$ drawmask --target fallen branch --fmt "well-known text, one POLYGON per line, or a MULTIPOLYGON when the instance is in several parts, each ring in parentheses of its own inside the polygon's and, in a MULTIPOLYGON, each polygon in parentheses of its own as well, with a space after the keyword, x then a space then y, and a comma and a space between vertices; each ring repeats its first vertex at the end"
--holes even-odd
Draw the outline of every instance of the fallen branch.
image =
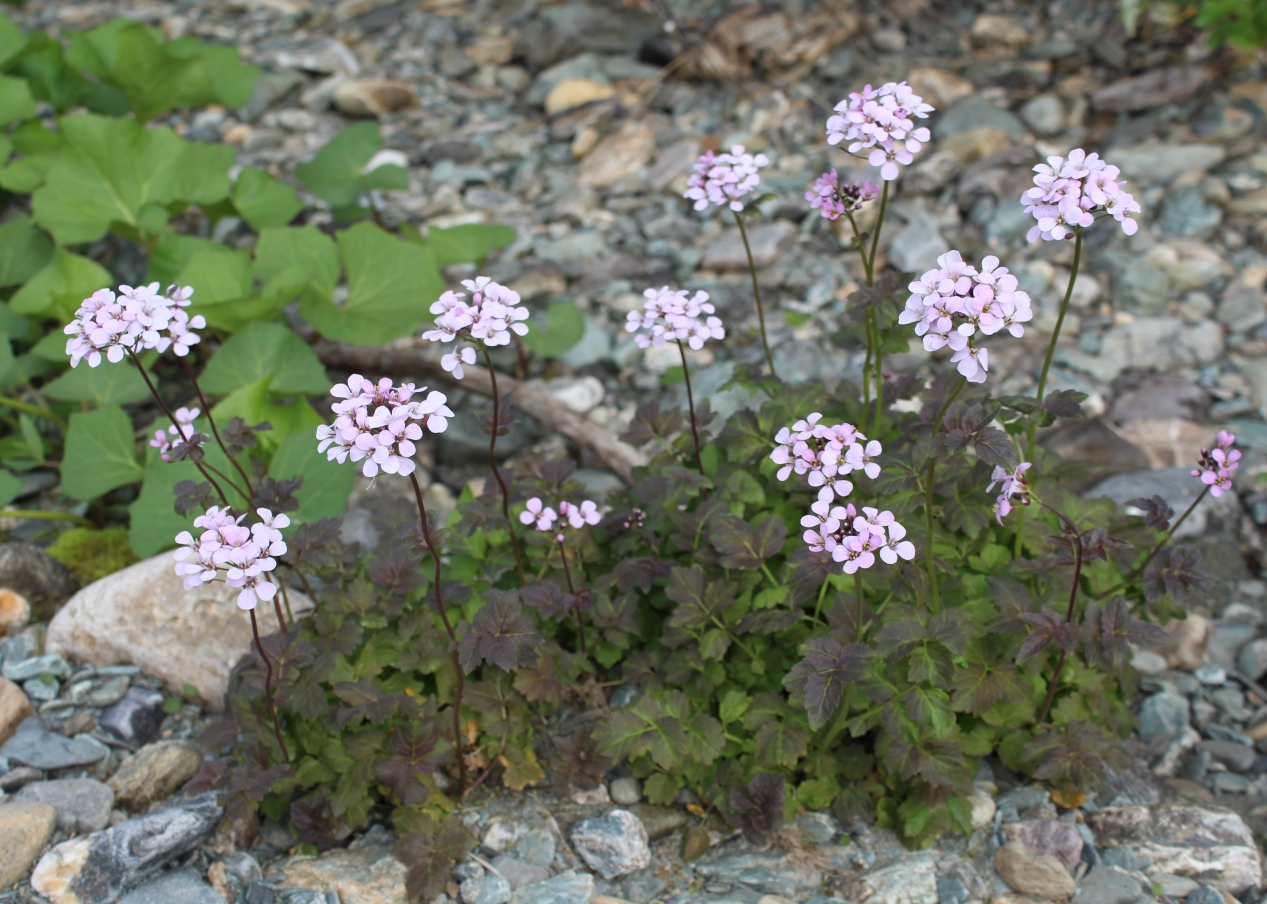
MULTIPOLYGON (((503 375, 498 378, 504 396, 512 396, 513 408, 537 421, 549 430, 560 434, 594 453, 607 467, 627 484, 632 483, 632 470, 648 462, 642 453, 587 417, 559 402, 538 388, 503 375)), ((492 382, 488 371, 481 367, 464 365, 464 378, 460 382, 443 369, 438 356, 433 355, 419 340, 403 339, 378 347, 361 347, 322 340, 316 343, 315 350, 321 361, 330 366, 372 375, 401 375, 446 383, 492 397, 492 382)))

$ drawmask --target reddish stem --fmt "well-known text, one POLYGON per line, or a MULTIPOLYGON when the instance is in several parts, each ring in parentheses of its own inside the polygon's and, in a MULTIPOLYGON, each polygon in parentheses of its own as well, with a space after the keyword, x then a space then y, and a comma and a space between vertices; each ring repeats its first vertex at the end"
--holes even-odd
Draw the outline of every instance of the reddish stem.
POLYGON ((289 766, 290 758, 287 746, 283 737, 272 693, 272 683, 273 671, 271 661, 264 650, 259 631, 255 610, 251 609, 250 614, 256 650, 266 666, 265 689, 266 702, 271 715, 276 739, 282 752, 284 760, 289 766))

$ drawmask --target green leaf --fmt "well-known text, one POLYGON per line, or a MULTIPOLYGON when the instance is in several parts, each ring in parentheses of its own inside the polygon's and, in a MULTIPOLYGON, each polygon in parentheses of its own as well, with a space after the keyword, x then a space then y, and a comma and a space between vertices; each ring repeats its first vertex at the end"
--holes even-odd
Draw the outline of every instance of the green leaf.
POLYGON ((36 228, 29 217, 19 215, 0 225, 0 287, 20 285, 33 277, 50 262, 53 252, 53 244, 46 234, 36 228))
POLYGON ((172 42, 166 46, 167 53, 175 59, 201 59, 203 67, 194 71, 186 84, 181 106, 202 106, 216 101, 230 108, 241 108, 250 100, 261 69, 241 63, 237 47, 230 45, 209 45, 189 36, 172 42))
POLYGON ((151 209, 166 221, 165 206, 177 200, 207 204, 226 198, 229 190, 227 171, 235 156, 232 147, 186 142, 168 128, 150 129, 135 121, 88 115, 66 117, 60 121, 65 146, 32 199, 36 221, 64 245, 90 242, 102 238, 114 222, 137 231, 155 231, 151 209))
POLYGON ((193 297, 194 305, 213 304, 240 299, 250 294, 253 284, 250 252, 243 250, 234 250, 215 244, 196 248, 174 282, 180 285, 192 286, 195 290, 193 297))
POLYGON ((0 469, 0 505, 8 505, 16 499, 22 488, 22 480, 7 470, 0 469))
POLYGON ((85 298, 94 292, 113 283, 111 274, 93 260, 73 254, 61 248, 56 248, 49 262, 17 291, 10 301, 11 311, 21 314, 41 314, 64 321, 69 320, 85 298))
POLYGON ((287 288, 291 293, 288 299, 297 297, 306 286, 310 286, 315 295, 323 299, 328 299, 339 279, 340 271, 338 249, 333 241, 314 226, 290 228, 267 228, 262 230, 255 249, 254 276, 266 285, 265 294, 275 294, 287 288))
POLYGON ((294 433, 283 441, 274 454, 268 473, 279 481, 302 476, 303 484, 295 494, 300 503, 299 511, 291 514, 292 520, 299 523, 342 515, 346 509, 358 468, 328 461, 325 455, 317 451, 317 443, 315 433, 294 433))
POLYGON ((279 324, 257 322, 248 325, 224 343, 207 365, 200 381, 205 392, 225 396, 240 387, 266 379, 270 392, 297 395, 318 395, 329 391, 331 383, 312 349, 290 329, 279 324))
POLYGON ((265 421, 271 422, 272 430, 259 434, 259 442, 262 452, 269 453, 276 449, 284 438, 297 433, 305 433, 314 437, 316 426, 323 422, 321 416, 304 400, 285 405, 272 400, 268 390, 269 380, 265 378, 237 389, 213 407, 213 414, 218 424, 225 423, 234 416, 242 417, 249 425, 265 421))
POLYGON ((184 480, 202 482, 203 478, 191 462, 164 462, 156 455, 144 472, 140 494, 129 508, 129 541, 133 551, 138 557, 145 558, 172 547, 176 535, 182 530, 191 529, 192 519, 180 516, 174 510, 174 486, 184 480))
MULTIPOLYGON (((175 283, 180 275, 198 251, 205 249, 227 250, 224 246, 210 239, 184 235, 169 231, 164 231, 151 252, 149 264, 145 277, 146 282, 158 281, 165 286, 175 283)), ((200 293, 203 287, 195 286, 200 293)))
POLYGON ((30 193, 43 184, 47 174, 60 152, 62 141, 60 133, 49 130, 43 123, 37 120, 29 120, 16 127, 11 138, 11 148, 7 148, 4 158, 7 162, 11 153, 16 151, 20 156, 0 169, 0 186, 12 192, 30 193))
POLYGON ((808 729, 795 719, 789 717, 768 721, 759 728, 754 739, 753 751, 758 765, 763 767, 794 766, 806 753, 810 736, 808 729))
POLYGON ((490 226, 475 224, 467 224, 448 228, 428 228, 426 244, 432 251, 439 266, 469 262, 482 263, 485 257, 494 250, 508 245, 516 239, 516 233, 512 228, 500 225, 490 226))
POLYGON ((295 170, 296 178, 329 206, 336 209, 355 205, 360 194, 371 188, 388 189, 407 189, 409 185, 408 173, 399 166, 391 165, 378 167, 369 175, 361 173, 369 160, 381 148, 382 140, 377 122, 367 122, 351 126, 343 131, 323 147, 310 162, 298 165, 295 170))
POLYGON ((32 461, 41 462, 45 460, 45 449, 43 440, 33 417, 28 413, 22 412, 19 417, 19 427, 27 450, 32 461))
POLYGON ((321 335, 332 340, 360 345, 375 345, 412 333, 422 323, 430 303, 443 292, 443 282, 430 251, 417 245, 399 240, 373 224, 362 223, 339 234, 339 250, 347 276, 348 296, 342 307, 307 293, 301 300, 301 312, 321 335))
POLYGON ((245 168, 239 175, 234 187, 233 204, 244 220, 257 232, 270 227, 284 227, 303 209, 303 204, 297 198, 293 187, 274 179, 265 171, 254 168, 245 168))
POLYGON ((16 120, 30 118, 36 114, 35 102, 26 81, 22 79, 5 76, 0 76, 0 126, 7 126, 16 120))
POLYGON ((150 392, 135 366, 128 361, 115 364, 104 363, 95 369, 83 364, 68 371, 43 387, 44 393, 53 399, 70 402, 92 401, 99 407, 130 404, 150 398, 150 392))
POLYGON ((45 33, 39 31, 31 33, 13 68, 14 73, 26 79, 36 100, 46 101, 62 112, 80 103, 93 89, 93 84, 68 64, 60 41, 45 33))
POLYGON ((13 22, 8 16, 0 14, 0 68, 7 68, 27 45, 28 38, 13 22))
POLYGON ((751 699, 743 690, 733 689, 725 694, 720 703, 718 712, 721 722, 727 725, 740 719, 748 709, 751 699))
POLYGON ((120 407, 110 406, 91 412, 77 412, 70 415, 61 470, 61 485, 64 492, 75 499, 90 500, 119 487, 139 481, 144 473, 137 460, 135 440, 130 419, 120 407))
POLYGON ((656 772, 645 781, 643 789, 647 798, 650 803, 663 806, 671 804, 676 798, 681 788, 680 779, 662 772, 656 772))
POLYGON ((551 303, 545 318, 545 323, 530 323, 529 332, 523 337, 525 345, 538 357, 557 358, 563 355, 580 341, 585 331, 585 319, 583 314, 574 302, 566 300, 551 303))

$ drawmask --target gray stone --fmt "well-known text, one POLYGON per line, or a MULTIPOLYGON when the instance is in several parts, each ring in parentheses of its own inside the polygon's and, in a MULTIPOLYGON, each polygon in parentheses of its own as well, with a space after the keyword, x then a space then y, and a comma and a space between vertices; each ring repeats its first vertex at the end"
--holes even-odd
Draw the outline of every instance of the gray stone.
POLYGON ((1094 256, 1094 265, 1109 272, 1112 282, 1112 296, 1116 305, 1131 313, 1151 315, 1159 313, 1169 302, 1171 293, 1169 278, 1162 269, 1141 255, 1117 249, 1107 249, 1094 256))
POLYGON ((503 853, 498 855, 492 860, 491 865, 501 873, 509 882, 513 890, 528 885, 543 882, 549 878, 549 872, 547 868, 528 863, 512 855, 503 853))
POLYGON ((1203 884, 1194 891, 1189 894, 1185 900, 1185 904, 1225 904, 1226 900, 1217 888, 1207 884, 1203 884))
POLYGON ((534 243, 534 251, 538 260, 564 262, 594 258, 603 254, 608 248, 607 243, 601 232, 594 230, 581 230, 556 239, 540 240, 534 243))
POLYGON ((667 886, 666 881, 656 874, 653 867, 633 873, 626 877, 622 885, 622 896, 633 904, 646 904, 661 897, 661 893, 667 886))
POLYGON ((15 800, 39 801, 52 805, 58 812, 58 828, 65 832, 94 832, 102 829, 109 824, 114 801, 114 792, 106 785, 97 781, 86 779, 63 779, 65 780, 40 781, 25 785, 15 796, 15 800))
POLYGON ((859 878, 864 890, 861 904, 939 904, 939 886, 936 871, 938 856, 935 852, 928 851, 905 855, 884 866, 866 873, 859 878))
POLYGON ((192 869, 187 868, 170 872, 139 887, 119 899, 119 904, 223 904, 224 899, 192 869))
POLYGON ((459 164, 451 160, 446 159, 440 161, 432 168, 430 176, 431 181, 438 184, 444 184, 451 183, 461 185, 487 183, 493 181, 492 172, 486 168, 481 166, 459 164))
POLYGON ((1065 112, 1060 98, 1054 94, 1046 93, 1035 96, 1022 105, 1019 111, 1021 119, 1034 130, 1048 136, 1058 134, 1065 128, 1065 112))
POLYGON ((1175 735, 1189 724, 1189 705, 1187 699, 1179 694, 1164 691, 1152 695, 1145 700, 1141 706, 1139 715, 1140 721, 1138 733, 1141 739, 1148 740, 1175 735))
POLYGON ((164 696, 160 693, 144 686, 132 686, 121 699, 107 708, 98 719, 99 725, 123 741, 133 750, 159 738, 163 717, 164 696))
POLYGON ((92 707, 107 707, 116 703, 125 696, 130 687, 130 680, 128 676, 119 675, 100 681, 93 679, 77 682, 68 689, 68 698, 81 705, 92 707))
POLYGON ((30 730, 21 730, 0 747, 0 756, 18 764, 45 770, 54 770, 94 764, 102 759, 110 752, 108 747, 87 735, 68 738, 40 727, 30 730))
POLYGON ((1024 138, 1027 131, 1023 123, 1012 113, 998 106, 979 93, 973 93, 956 102, 931 121, 933 134, 939 140, 974 129, 985 127, 998 128, 1015 138, 1024 138))
POLYGON ((955 877, 946 876, 937 878, 936 887, 938 904, 966 904, 971 898, 971 892, 961 880, 955 877))
POLYGON ((696 872, 709 879, 736 883, 761 894, 769 894, 795 898, 814 892, 822 883, 822 874, 808 864, 802 867, 792 863, 784 855, 771 853, 739 853, 696 864, 696 872))
POLYGON ((571 869, 555 876, 548 880, 521 887, 515 891, 510 904, 591 904, 596 894, 594 878, 591 874, 579 874, 571 869))
POLYGON ((494 873, 489 873, 482 876, 466 879, 461 883, 460 892, 463 904, 506 904, 512 899, 512 888, 507 879, 494 873))
POLYGON ((58 901, 68 892, 81 901, 114 901, 123 893, 138 886, 172 860, 192 850, 213 832, 223 813, 216 792, 208 792, 171 807, 126 821, 103 831, 59 844, 43 856, 33 872, 31 884, 35 891, 50 897, 56 889, 58 901))
POLYGON ((1148 109, 1188 99, 1198 92, 1212 77, 1213 71, 1204 66, 1193 64, 1158 68, 1139 75, 1119 80, 1096 91, 1091 98, 1092 106, 1099 110, 1114 112, 1130 112, 1148 109))
POLYGON ((1060 860, 1054 856, 1033 851, 1020 842, 1012 841, 1000 847, 995 857, 995 867, 999 875, 1010 888, 1027 895, 1064 900, 1072 896, 1076 889, 1074 880, 1060 860))
POLYGON ((3 677, 16 683, 21 682, 44 675, 51 675, 58 678, 65 678, 71 676, 71 668, 69 664, 62 656, 54 654, 46 654, 25 659, 19 662, 5 662, 2 669, 3 677))
MULTIPOLYGON (((795 240, 797 231, 792 224, 784 220, 765 223, 745 224, 754 264, 759 269, 775 263, 795 240)), ((705 250, 702 265, 705 269, 722 270, 746 270, 750 267, 740 231, 736 229, 726 231, 705 250)))
POLYGON ((1082 859, 1083 841, 1075 826, 1053 819, 1031 819, 1005 825, 1003 829, 1004 837, 1009 841, 1017 841, 1025 845, 1029 850, 1054 856, 1072 873, 1082 859))
POLYGON ((641 783, 634 777, 622 777, 614 780, 610 783, 609 792, 613 802, 623 806, 627 806, 639 803, 642 797, 641 783))
POLYGON ((997 796, 995 800, 997 808, 1013 807, 1018 813, 1049 803, 1050 799, 1050 792, 1045 788, 1034 785, 1021 785, 1008 790, 997 796))
POLYGON ((585 819, 577 823, 571 834, 571 842, 584 861, 606 879, 611 880, 649 866, 651 857, 646 829, 636 815, 626 810, 614 809, 606 817, 585 819))
POLYGON ((1222 213, 1220 209, 1206 200, 1198 186, 1185 186, 1165 195, 1158 223, 1162 235, 1198 238, 1208 238, 1222 222, 1222 213))
POLYGON ((1240 332, 1247 332, 1267 320, 1267 298, 1260 287, 1236 283, 1229 286, 1222 293, 1215 313, 1219 321, 1227 325, 1230 330, 1240 332))
POLYGON ((1129 873, 1117 867, 1107 865, 1102 863, 1091 870, 1081 882, 1071 904, 1132 904, 1148 890, 1141 887, 1141 883, 1129 873))
POLYGON ((36 704, 48 702, 57 698, 60 690, 60 684, 56 679, 45 676, 25 680, 22 685, 23 690, 29 699, 36 704))
POLYGON ((840 822, 829 813, 807 811, 798 815, 792 825, 800 831, 802 837, 810 844, 821 845, 831 844, 840 836, 842 829, 840 822))
MULTIPOLYGON (((1203 730, 1209 738, 1215 740, 1232 742, 1250 747, 1254 746, 1254 740, 1248 735, 1243 732, 1229 726, 1213 723, 1205 726, 1203 730)), ((1197 708, 1195 700, 1193 705, 1194 713, 1197 708)))
POLYGON ((633 10, 602 4, 569 3, 564 5, 545 8, 530 18, 524 32, 522 45, 533 67, 542 67, 583 51, 594 51, 635 57, 641 44, 658 30, 658 23, 653 17, 633 10))
POLYGON ((79 589, 79 583, 69 569, 42 549, 27 543, 12 542, 0 544, 0 588, 6 588, 25 598, 31 606, 34 620, 47 618, 79 589))
POLYGON ((1222 667, 1212 663, 1205 663, 1194 670, 1193 675, 1198 681, 1204 685, 1211 686, 1219 686, 1225 683, 1227 679, 1227 673, 1222 667))
POLYGON ((1207 170, 1221 163, 1228 154, 1222 144, 1163 144, 1156 141, 1139 145, 1112 149, 1102 156, 1120 169, 1124 178, 1133 184, 1147 184, 1164 183, 1181 173, 1193 170, 1207 170))
POLYGON ((903 227, 894 234, 888 245, 888 255, 891 264, 902 270, 920 273, 935 267, 937 257, 950 249, 949 244, 941 234, 931 215, 921 208, 903 227))
POLYGON ((1257 754, 1252 746, 1221 740, 1208 740, 1201 743, 1202 748, 1209 752, 1213 760, 1238 773, 1248 772, 1253 766, 1257 758, 1257 754))
POLYGON ((542 867, 549 868, 554 858, 556 849, 555 835, 550 830, 545 828, 527 831, 511 845, 510 852, 519 857, 527 863, 542 867))

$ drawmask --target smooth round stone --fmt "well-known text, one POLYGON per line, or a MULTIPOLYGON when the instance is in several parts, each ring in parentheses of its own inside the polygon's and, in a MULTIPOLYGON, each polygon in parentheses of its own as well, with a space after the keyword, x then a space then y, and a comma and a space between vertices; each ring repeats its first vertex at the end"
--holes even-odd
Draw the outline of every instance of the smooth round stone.
POLYGON ((1213 663, 1208 662, 1194 670, 1193 674, 1196 679, 1203 684, 1209 686, 1219 686, 1225 683, 1227 679, 1227 674, 1225 669, 1213 663))

